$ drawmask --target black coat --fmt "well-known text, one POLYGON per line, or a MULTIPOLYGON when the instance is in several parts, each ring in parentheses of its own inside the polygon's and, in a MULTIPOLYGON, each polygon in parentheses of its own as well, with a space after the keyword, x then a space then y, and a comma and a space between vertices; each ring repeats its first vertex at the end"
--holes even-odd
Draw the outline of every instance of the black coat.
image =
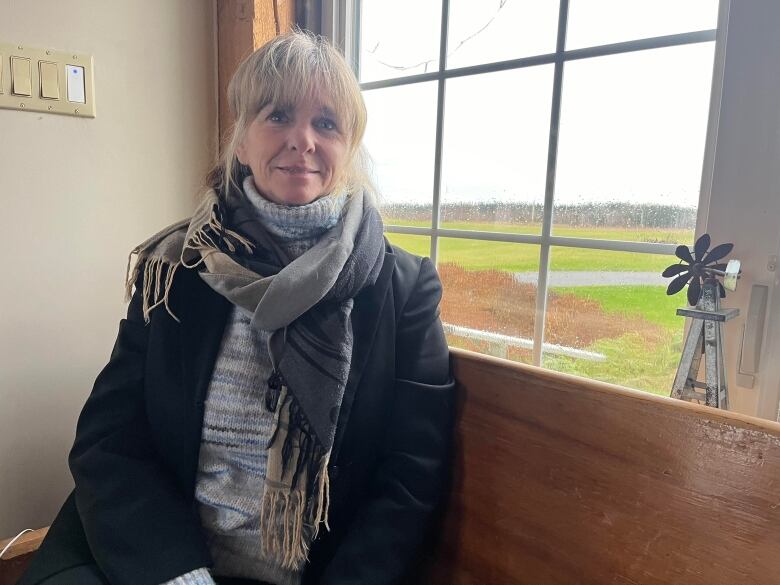
MULTIPOLYGON (((140 294, 136 291, 123 321, 109 362, 100 374, 80 416, 69 464, 75 481, 75 492, 68 498, 21 584, 31 584, 69 567, 96 562, 114 585, 155 585, 211 563, 194 497, 205 398, 230 306, 191 270, 178 270, 171 290, 170 307, 182 323, 177 323, 163 308, 153 309, 148 326, 142 319, 140 294)), ((304 574, 304 584, 375 585, 401 582, 412 565, 446 481, 453 415, 453 386, 449 372, 448 351, 438 313, 441 285, 432 263, 387 244, 383 267, 376 283, 356 296, 352 316, 354 351, 329 469, 331 483, 330 532, 323 529, 312 547, 304 574)))

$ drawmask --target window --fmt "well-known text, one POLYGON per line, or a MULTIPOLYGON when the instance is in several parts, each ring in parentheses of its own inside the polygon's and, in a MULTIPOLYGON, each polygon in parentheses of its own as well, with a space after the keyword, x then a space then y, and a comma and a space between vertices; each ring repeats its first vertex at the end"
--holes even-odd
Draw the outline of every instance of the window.
POLYGON ((445 286, 442 315, 450 344, 668 396, 679 359, 684 323, 674 310, 685 303, 683 296, 666 297, 662 269, 675 261, 673 254, 677 244, 692 245, 698 214, 712 82, 718 9, 718 0, 560 0, 427 0, 355 0, 344 19, 346 44, 363 89, 370 117, 365 142, 373 158, 388 238, 413 252, 432 256, 445 286))

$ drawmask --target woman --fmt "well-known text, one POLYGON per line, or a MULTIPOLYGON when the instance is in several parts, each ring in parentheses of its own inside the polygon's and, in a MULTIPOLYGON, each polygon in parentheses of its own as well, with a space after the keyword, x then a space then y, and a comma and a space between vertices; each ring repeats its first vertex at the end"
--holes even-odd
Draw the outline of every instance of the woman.
POLYGON ((367 117, 359 88, 343 57, 322 39, 300 32, 278 37, 251 55, 238 69, 227 92, 237 125, 220 161, 209 177, 209 189, 193 216, 158 233, 135 249, 138 261, 128 282, 136 286, 110 361, 98 378, 80 417, 69 461, 76 485, 21 583, 203 584, 220 583, 263 583, 378 584, 399 582, 408 573, 444 484, 452 416, 452 395, 447 348, 438 314, 441 286, 432 264, 386 243, 363 168, 361 141, 367 117))

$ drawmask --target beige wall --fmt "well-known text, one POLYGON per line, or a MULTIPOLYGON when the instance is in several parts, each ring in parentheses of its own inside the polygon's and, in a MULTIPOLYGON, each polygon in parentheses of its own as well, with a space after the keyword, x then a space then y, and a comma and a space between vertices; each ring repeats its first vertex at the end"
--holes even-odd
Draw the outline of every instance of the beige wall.
POLYGON ((73 484, 66 463, 79 411, 96 376, 108 357, 123 311, 123 280, 127 253, 134 245, 158 229, 186 215, 193 205, 196 191, 214 152, 216 129, 214 14, 213 0, 5 0, 0 3, 0 41, 88 53, 94 55, 97 119, 91 120, 0 109, 0 216, 3 228, 0 249, 0 477, 0 540, 25 528, 48 525, 73 484))

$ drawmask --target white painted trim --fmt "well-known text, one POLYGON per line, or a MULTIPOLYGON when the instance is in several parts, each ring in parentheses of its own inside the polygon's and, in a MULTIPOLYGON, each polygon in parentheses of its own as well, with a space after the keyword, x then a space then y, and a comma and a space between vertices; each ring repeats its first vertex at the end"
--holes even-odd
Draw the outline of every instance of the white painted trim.
POLYGON ((697 237, 707 231, 717 140, 723 90, 725 60, 728 32, 728 19, 731 0, 720 0, 715 46, 709 115, 705 145, 699 202, 697 210, 697 219, 695 232, 697 237))
MULTIPOLYGON (((741 315, 726 325, 725 356, 731 408, 742 413, 776 420, 780 400, 780 364, 776 358, 780 349, 780 307, 778 274, 767 269, 767 258, 780 250, 780 126, 780 77, 777 73, 774 56, 780 53, 780 37, 776 34, 780 23, 780 4, 775 0, 752 0, 748 2, 729 2, 725 41, 721 45, 722 88, 719 103, 710 177, 706 166, 703 178, 703 191, 709 191, 706 223, 699 228, 711 234, 715 243, 732 242, 736 245, 731 257, 742 260, 743 274, 738 288, 725 299, 725 306, 740 309, 741 315), (753 284, 770 284, 765 338, 758 372, 751 384, 749 376, 737 377, 743 330, 753 284)), ((727 9, 721 5, 721 19, 727 9)))
POLYGON ((570 247, 605 250, 612 251, 670 255, 674 255, 677 244, 671 244, 648 242, 641 242, 553 236, 544 237, 543 235, 521 234, 464 230, 441 228, 434 230, 430 228, 410 226, 385 225, 385 232, 392 233, 427 236, 433 236, 434 232, 440 237, 454 238, 501 242, 539 245, 546 244, 551 246, 570 247))
MULTIPOLYGON (((486 342, 502 346, 501 353, 505 354, 498 357, 505 357, 507 347, 531 350, 535 347, 534 339, 516 337, 502 334, 443 323, 444 331, 450 334, 476 341, 486 342)), ((543 343, 543 353, 547 353, 580 359, 603 362, 608 358, 603 354, 556 344, 543 343)))

